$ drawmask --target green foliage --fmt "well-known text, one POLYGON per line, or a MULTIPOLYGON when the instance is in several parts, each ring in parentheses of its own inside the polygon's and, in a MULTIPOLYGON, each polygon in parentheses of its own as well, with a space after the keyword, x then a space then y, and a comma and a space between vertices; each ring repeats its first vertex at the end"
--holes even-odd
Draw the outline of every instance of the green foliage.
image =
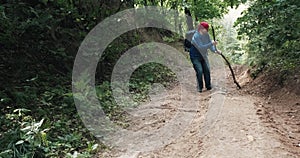
MULTIPOLYGON (((129 84, 129 90, 132 95, 135 102, 142 102, 148 99, 149 90, 152 84, 157 83, 161 84, 167 88, 172 86, 176 82, 176 78, 175 73, 166 67, 160 64, 154 63, 149 63, 144 65, 143 65, 136 69, 133 73, 130 79, 129 84)), ((96 87, 97 95, 103 109, 107 116, 114 120, 122 119, 123 117, 121 116, 122 112, 121 107, 115 102, 110 85, 112 83, 106 81, 96 87)), ((134 104, 130 106, 135 106, 134 104)))
POLYGON ((124 116, 122 116, 122 111, 120 106, 116 103, 112 94, 112 91, 110 86, 110 82, 106 81, 101 84, 97 86, 96 87, 97 95, 100 103, 103 109, 103 110, 108 117, 112 120, 116 121, 120 121, 120 120, 124 119, 124 116))
POLYGON ((197 19, 201 21, 205 20, 209 20, 215 18, 220 18, 225 14, 228 12, 228 6, 239 6, 239 4, 244 3, 247 1, 245 0, 224 0, 226 1, 220 0, 207 1, 203 0, 198 1, 192 0, 188 0, 183 3, 182 7, 185 7, 189 9, 194 13, 193 16, 197 19))
MULTIPOLYGON (((71 93, 71 70, 74 58, 80 42, 88 32, 92 28, 103 18, 115 12, 116 8, 101 10, 95 5, 96 1, 75 2, 71 1, 19 1, 1 1, 0 10, 0 61, 0 70, 1 74, 7 74, 0 76, 0 104, 1 108, 0 123, 0 157, 63 157, 69 153, 77 153, 87 156, 97 152, 95 138, 91 136, 80 120, 75 107, 71 93)), ((106 3, 101 0, 96 3, 106 3)))
POLYGON ((180 37, 178 34, 176 34, 170 37, 166 36, 165 35, 162 39, 163 41, 169 43, 170 43, 174 42, 179 41, 180 37))
POLYGON ((9 130, 3 134, 3 139, 1 139, 1 144, 9 144, 6 148, 1 145, 1 151, 0 156, 17 157, 34 157, 34 155, 38 156, 42 156, 43 152, 41 145, 47 145, 47 133, 48 129, 41 129, 42 124, 44 120, 38 121, 40 122, 35 122, 30 116, 26 116, 26 113, 30 112, 30 110, 24 109, 15 109, 12 114, 6 114, 6 116, 2 116, 1 120, 1 124, 5 122, 7 123, 5 128, 10 128, 11 125, 15 128, 9 130), (12 125, 11 120, 14 120, 12 125))
POLYGON ((220 17, 225 13, 228 11, 227 8, 226 4, 224 2, 223 4, 221 0, 217 0, 213 1, 193 1, 192 6, 191 4, 191 9, 195 14, 194 16, 200 20, 206 20, 211 19, 216 17, 220 17))
POLYGON ((216 19, 214 23, 215 30, 216 34, 216 39, 218 42, 218 44, 217 48, 222 51, 222 52, 228 59, 231 63, 240 64, 245 64, 247 56, 247 55, 244 49, 244 46, 247 41, 243 39, 238 40, 237 37, 237 32, 236 28, 233 27, 233 23, 234 21, 227 19, 216 19))
POLYGON ((219 18, 223 16, 228 10, 228 6, 234 7, 235 6, 239 6, 239 4, 244 3, 248 0, 209 0, 211 1, 203 0, 197 0, 199 1, 193 0, 183 0, 185 1, 171 0, 166 1, 160 0, 136 0, 135 3, 136 6, 160 6, 168 8, 175 9, 179 11, 183 11, 186 9, 190 10, 192 12, 192 16, 196 19, 201 20, 209 20, 213 18, 219 18))
POLYGON ((239 28, 239 33, 240 37, 246 36, 247 40, 248 38, 247 50, 249 57, 249 65, 255 66, 259 69, 268 67, 268 68, 282 71, 287 70, 292 70, 298 67, 300 63, 300 52, 299 48, 300 44, 300 32, 299 34, 300 25, 299 21, 300 15, 299 2, 296 0, 285 0, 277 1, 274 0, 270 1, 256 1, 252 3, 248 10, 244 12, 244 17, 239 18, 236 24, 239 28))
MULTIPOLYGON (((13 109, 13 107, 3 107, 3 116, 1 113, 0 122, 1 131, 0 140, 0 157, 6 157, 5 154, 9 157, 58 157, 76 151, 82 154, 89 155, 98 150, 96 149, 92 150, 91 146, 98 144, 96 143, 91 144, 92 137, 88 133, 87 129, 83 128, 83 126, 78 115, 69 115, 76 113, 76 109, 65 104, 69 102, 69 97, 65 97, 63 102, 58 102, 63 105, 57 106, 52 106, 56 102, 55 99, 49 101, 49 95, 45 95, 39 100, 43 100, 44 104, 34 106, 33 110, 25 109, 13 109), (43 118, 38 121, 35 120, 39 118, 43 118), (38 109, 34 108, 38 107, 38 109)), ((56 96, 52 93, 52 97, 56 96)))
MULTIPOLYGON (((182 11, 188 6, 200 19, 207 19, 220 16, 226 12, 227 1, 222 2, 219 0, 206 2, 200 1, 193 5, 194 1, 160 1, 156 0, 122 1, 90 0, 83 1, 47 0, 31 1, 15 0, 13 1, 1 1, 0 10, 0 61, 0 72, 5 75, 0 75, 0 105, 1 109, 0 116, 0 157, 90 157, 103 147, 89 133, 80 120, 75 107, 71 87, 71 73, 74 60, 78 47, 85 36, 96 24, 108 16, 126 8, 141 5, 157 5, 182 11)), ((97 95, 102 104, 104 110, 111 119, 122 125, 120 121, 123 117, 123 113, 114 100, 110 86, 110 77, 113 66, 122 54, 130 48, 144 41, 141 37, 144 32, 134 30, 123 35, 111 43, 106 50, 97 70, 97 95)), ((150 87, 154 83, 160 83, 166 87, 171 86, 176 80, 175 75, 167 68, 158 64, 150 63, 137 69, 133 74, 130 81, 130 90, 134 95, 135 101, 145 101, 150 87)), ((174 36, 167 32, 161 30, 155 33, 164 37, 164 42, 172 42, 178 40, 178 35, 174 36)), ((77 83, 83 88, 89 88, 85 83, 77 83)), ((174 24, 175 28, 181 29, 180 25, 174 24)), ((234 1, 235 6, 241 1, 234 1)))
POLYGON ((176 74, 166 67, 160 64, 154 63, 149 63, 144 65, 143 65, 137 69, 135 71, 132 75, 130 81, 130 91, 132 91, 135 95, 135 99, 138 101, 144 101, 148 98, 149 90, 152 84, 154 83, 158 83, 162 84, 165 88, 172 86, 176 80, 176 74))

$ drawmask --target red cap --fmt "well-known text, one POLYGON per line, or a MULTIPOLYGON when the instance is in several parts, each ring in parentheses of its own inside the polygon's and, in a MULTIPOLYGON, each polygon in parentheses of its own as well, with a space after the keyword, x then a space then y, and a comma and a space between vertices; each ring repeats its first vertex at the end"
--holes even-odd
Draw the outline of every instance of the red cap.
POLYGON ((209 24, 206 22, 200 22, 200 24, 198 26, 198 30, 200 30, 200 28, 205 28, 207 31, 209 28, 209 24))

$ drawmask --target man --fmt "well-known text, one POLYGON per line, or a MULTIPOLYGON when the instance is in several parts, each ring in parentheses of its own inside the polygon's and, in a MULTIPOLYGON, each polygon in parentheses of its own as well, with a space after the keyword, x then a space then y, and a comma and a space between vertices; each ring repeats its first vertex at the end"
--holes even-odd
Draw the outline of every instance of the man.
POLYGON ((208 54, 207 50, 210 49, 212 52, 220 54, 222 53, 216 49, 215 46, 217 45, 217 41, 211 41, 210 37, 208 33, 209 25, 207 22, 201 22, 198 26, 197 30, 194 34, 191 42, 192 44, 191 48, 190 49, 190 58, 193 64, 193 66, 196 72, 198 92, 202 93, 203 87, 203 82, 202 75, 204 75, 205 85, 205 86, 207 90, 211 90, 212 89, 211 85, 210 70, 208 58, 208 54))

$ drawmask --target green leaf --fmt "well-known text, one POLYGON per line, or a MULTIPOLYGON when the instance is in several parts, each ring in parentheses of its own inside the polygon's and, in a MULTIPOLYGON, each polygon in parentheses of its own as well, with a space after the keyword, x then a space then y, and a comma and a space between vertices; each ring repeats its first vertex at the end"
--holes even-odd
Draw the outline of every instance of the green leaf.
POLYGON ((15 143, 15 145, 19 145, 24 143, 24 140, 19 140, 19 141, 15 143))

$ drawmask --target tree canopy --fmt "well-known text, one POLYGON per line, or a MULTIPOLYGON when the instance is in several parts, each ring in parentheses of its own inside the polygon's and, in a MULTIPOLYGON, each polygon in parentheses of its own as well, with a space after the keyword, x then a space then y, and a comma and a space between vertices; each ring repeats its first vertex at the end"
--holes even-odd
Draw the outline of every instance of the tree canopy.
POLYGON ((283 0, 279 1, 275 0, 269 1, 256 1, 252 2, 247 10, 243 12, 243 16, 237 20, 236 25, 239 29, 238 28, 239 37, 247 39, 248 43, 246 47, 249 58, 248 60, 250 65, 257 66, 260 70, 264 67, 269 67, 273 69, 282 70, 291 70, 299 67, 300 61, 300 31, 299 33, 300 25, 299 21, 300 17, 300 13, 299 2, 296 0, 283 0))

